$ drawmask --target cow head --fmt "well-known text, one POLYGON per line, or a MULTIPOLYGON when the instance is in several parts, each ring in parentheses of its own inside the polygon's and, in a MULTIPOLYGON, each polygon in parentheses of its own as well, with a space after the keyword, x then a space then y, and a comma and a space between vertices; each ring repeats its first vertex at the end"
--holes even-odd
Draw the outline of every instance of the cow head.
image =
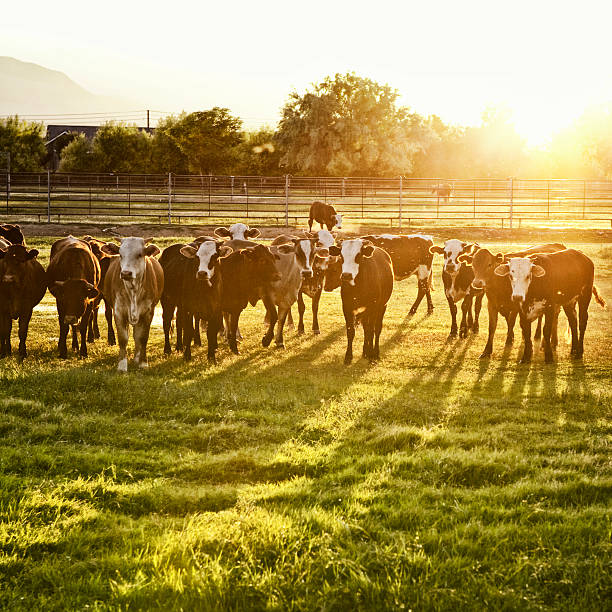
POLYGON ((337 226, 338 229, 342 229, 342 214, 336 213, 333 217, 334 222, 335 226, 337 226))
POLYGON ((49 287, 50 292, 58 299, 58 305, 61 301, 63 314, 63 323, 67 325, 78 325, 90 301, 96 298, 100 294, 97 288, 84 279, 68 279, 63 281, 55 281, 49 287))
POLYGON ((19 225, 9 224, 2 224, 0 227, 0 235, 6 239, 13 244, 24 244, 24 237, 19 225))
POLYGON ((219 258, 229 255, 233 250, 228 246, 224 246, 222 242, 209 239, 202 242, 184 246, 180 249, 180 253, 185 257, 189 259, 196 259, 198 264, 196 275, 196 279, 204 282, 210 287, 218 267, 218 262, 219 258))
POLYGON ((301 275, 304 280, 312 279, 313 275, 313 263, 315 252, 316 239, 303 239, 295 238, 290 242, 275 247, 279 253, 288 254, 295 253, 296 262, 301 271, 301 275))
POLYGON ((345 240, 338 246, 332 246, 328 249, 331 255, 339 256, 341 260, 341 282, 354 286, 356 277, 359 273, 360 264, 363 258, 367 258, 372 256, 374 252, 374 246, 371 242, 361 239, 354 239, 350 240, 345 240))
POLYGON ((478 248, 471 254, 464 254, 459 256, 458 261, 472 267, 474 275, 472 286, 477 289, 484 289, 494 278, 495 268, 504 261, 504 256, 501 254, 493 255, 488 249, 478 248))
POLYGON ((145 257, 153 257, 160 253, 160 249, 155 244, 147 244, 151 239, 145 239, 137 237, 128 237, 122 239, 120 246, 113 243, 107 243, 102 248, 103 252, 110 255, 120 254, 120 277, 124 282, 135 286, 139 286, 144 276, 146 264, 145 257))
POLYGON ((240 250, 238 253, 242 255, 250 266, 253 273, 253 279, 254 285, 259 285, 274 282, 280 280, 280 275, 276 267, 276 263, 281 257, 277 254, 272 252, 269 247, 262 245, 257 246, 240 250))
POLYGON ((260 230, 256 228, 251 228, 247 225, 243 223, 236 223, 227 228, 223 227, 219 227, 214 230, 214 234, 218 237, 225 238, 229 238, 233 240, 247 240, 255 238, 260 235, 260 230))
POLYGON ((24 293, 26 289, 24 268, 26 263, 33 259, 40 253, 35 249, 28 250, 24 245, 11 245, 5 250, 0 249, 0 292, 7 303, 11 318, 17 318, 19 315, 19 305, 24 293))
POLYGON ((519 257, 515 258, 510 258, 508 262, 497 266, 493 272, 499 276, 509 276, 512 289, 512 301, 521 305, 524 303, 531 281, 533 277, 541 277, 545 275, 545 270, 534 262, 531 258, 524 258, 519 257))
POLYGON ((476 245, 469 243, 463 242, 457 239, 452 239, 447 241, 446 240, 444 247, 434 246, 429 248, 430 253, 435 254, 442 254, 444 258, 443 270, 451 276, 455 276, 460 271, 461 263, 458 259, 463 254, 469 254, 476 245))

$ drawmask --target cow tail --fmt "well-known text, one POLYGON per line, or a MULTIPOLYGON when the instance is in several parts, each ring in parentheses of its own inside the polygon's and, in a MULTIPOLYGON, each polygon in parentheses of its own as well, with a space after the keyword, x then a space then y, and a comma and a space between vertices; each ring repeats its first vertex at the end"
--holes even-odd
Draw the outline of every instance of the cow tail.
POLYGON ((607 307, 606 306, 606 302, 599 292, 598 288, 594 285, 592 287, 592 293, 596 302, 603 308, 607 307))

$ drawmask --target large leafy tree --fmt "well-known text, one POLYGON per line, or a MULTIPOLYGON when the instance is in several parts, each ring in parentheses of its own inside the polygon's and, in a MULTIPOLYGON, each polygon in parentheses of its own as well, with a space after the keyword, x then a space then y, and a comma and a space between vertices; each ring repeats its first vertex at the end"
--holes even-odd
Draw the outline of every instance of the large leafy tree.
POLYGON ((166 173, 171 172, 175 174, 187 174, 189 171, 189 165, 188 158, 178 145, 176 141, 170 134, 177 124, 182 118, 171 115, 159 121, 154 133, 151 144, 152 149, 151 154, 151 171, 155 173, 166 173))
POLYGON ((126 125, 121 123, 109 122, 99 128, 92 142, 92 153, 100 172, 129 173, 145 173, 149 171, 151 151, 151 138, 148 133, 140 130, 134 125, 126 125))
POLYGON ((372 80, 351 73, 329 77, 302 96, 293 92, 284 108, 277 135, 277 141, 283 152, 282 163, 289 171, 307 174, 332 175, 357 175, 406 174, 411 171, 413 157, 419 145, 411 138, 410 114, 407 109, 397 106, 398 92, 387 85, 381 85, 372 80))
POLYGON ((44 127, 42 123, 34 123, 21 120, 18 116, 13 116, 0 120, 0 152, 10 154, 11 171, 19 172, 38 171, 42 169, 42 162, 46 154, 44 142, 44 127))
POLYGON ((216 107, 206 111, 200 111, 182 115, 171 125, 166 129, 166 133, 172 138, 180 150, 186 157, 191 171, 201 174, 217 174, 228 172, 236 161, 238 154, 237 147, 242 141, 242 135, 241 131, 242 121, 230 114, 229 109, 216 107))
POLYGON ((78 134, 69 144, 64 147, 61 153, 61 159, 59 167, 59 172, 95 172, 99 171, 99 161, 93 154, 91 141, 83 134, 78 134))
POLYGON ((234 171, 235 174, 264 176, 269 175, 277 175, 281 173, 280 164, 280 154, 278 148, 275 143, 275 135, 272 130, 263 128, 255 132, 249 132, 245 133, 243 142, 238 146, 238 159, 234 171))

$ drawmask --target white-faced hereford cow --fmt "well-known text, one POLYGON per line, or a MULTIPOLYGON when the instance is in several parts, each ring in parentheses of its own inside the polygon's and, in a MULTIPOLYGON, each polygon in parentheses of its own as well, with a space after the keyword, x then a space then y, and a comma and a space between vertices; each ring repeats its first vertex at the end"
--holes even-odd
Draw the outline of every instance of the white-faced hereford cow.
POLYGON ((390 256, 392 261, 395 280, 400 281, 413 275, 417 275, 418 291, 416 299, 409 311, 410 316, 415 314, 423 298, 427 298, 428 315, 433 313, 434 308, 431 296, 433 272, 433 254, 429 251, 433 244, 433 237, 421 235, 397 235, 383 234, 363 236, 363 240, 368 240, 378 247, 386 251, 390 256))
POLYGON ((56 297, 60 331, 58 346, 60 358, 67 358, 66 340, 69 327, 72 327, 72 348, 83 357, 87 356, 86 336, 95 301, 99 294, 100 266, 88 243, 72 236, 68 236, 57 241, 52 245, 47 273, 47 282, 50 292, 56 297), (77 326, 81 336, 80 349, 77 334, 77 326))
POLYGON ((268 295, 268 286, 280 278, 275 264, 281 257, 277 254, 272 252, 270 248, 259 244, 253 247, 239 249, 220 259, 222 282, 222 309, 227 318, 227 337, 230 348, 235 354, 239 354, 236 336, 240 314, 249 303, 254 306, 262 298, 273 328, 277 318, 276 309, 268 295))
POLYGON ((362 356, 373 362, 379 360, 379 340, 387 304, 393 289, 393 272, 391 259, 385 251, 362 239, 344 240, 339 246, 330 246, 330 253, 341 258, 342 265, 341 284, 341 297, 347 335, 347 348, 344 361, 345 365, 350 364, 354 355, 352 349, 356 323, 361 322, 364 332, 364 340, 362 356))
POLYGON ((146 347, 155 306, 160 299, 163 290, 164 276, 161 266, 154 257, 161 252, 155 244, 146 244, 145 239, 136 237, 122 238, 120 246, 113 243, 106 244, 103 248, 103 252, 120 255, 111 262, 104 283, 104 295, 112 305, 119 347, 119 356, 118 371, 127 372, 127 347, 129 331, 129 324, 133 326, 134 340, 135 344, 134 363, 141 368, 147 367, 146 347))
POLYGON ((496 267, 495 274, 502 276, 509 276, 512 290, 511 298, 518 306, 525 347, 521 362, 529 362, 532 356, 531 321, 544 313, 543 342, 546 362, 553 362, 553 353, 551 343, 551 334, 557 308, 562 306, 568 318, 572 339, 571 354, 577 358, 582 358, 584 338, 588 317, 588 308, 592 295, 600 306, 605 307, 605 302, 594 285, 594 263, 583 253, 572 248, 554 253, 511 258, 507 262, 496 267), (576 303, 579 310, 578 321, 576 313, 576 303))
POLYGON ((11 244, 7 249, 0 249, 0 357, 11 355, 11 333, 13 320, 19 320, 19 361, 23 360, 27 355, 26 343, 29 323, 32 315, 32 310, 42 299, 46 291, 47 283, 45 271, 41 264, 36 260, 38 253, 36 249, 28 250, 23 244, 15 245, 11 244))
POLYGON ((436 254, 442 254, 444 258, 442 277, 445 293, 450 309, 452 320, 449 338, 457 336, 457 308, 456 303, 461 301, 462 317, 459 329, 459 337, 466 338, 469 330, 477 333, 479 329, 478 321, 483 297, 483 290, 474 288, 472 284, 474 273, 471 267, 457 260, 461 254, 470 254, 474 246, 455 238, 445 242, 444 247, 434 246, 430 247, 430 252, 436 254), (472 304, 474 304, 474 311, 472 314, 472 304))
MULTIPOLYGON (((505 255, 501 253, 494 255, 488 249, 476 247, 472 254, 463 255, 459 256, 460 261, 472 266, 474 274, 473 286, 480 289, 484 289, 487 299, 489 325, 487 342, 483 352, 480 357, 487 358, 492 354, 493 342, 499 313, 505 318, 507 325, 506 346, 512 345, 514 338, 514 327, 518 311, 518 306, 512 299, 512 289, 508 276, 501 277, 495 274, 495 268, 512 257, 525 257, 531 254, 553 252, 565 249, 564 244, 552 243, 532 247, 505 255)), ((539 317, 535 339, 540 338, 542 317, 539 317)), ((552 343, 556 345, 556 323, 552 332, 552 343)))
POLYGON ((225 227, 219 227, 214 230, 214 234, 220 238, 228 238, 231 240, 250 240, 260 236, 260 230, 256 228, 251 228, 247 225, 243 223, 235 223, 227 228, 225 227))
POLYGON ((321 201, 314 201, 311 205, 309 213, 309 218, 308 222, 309 226, 309 231, 312 232, 312 226, 315 221, 319 223, 322 229, 327 225, 327 230, 331 231, 336 225, 338 229, 342 229, 342 214, 337 213, 334 207, 321 201))
POLYGON ((164 250, 160 258, 160 263, 164 271, 165 284, 161 299, 165 340, 164 353, 171 353, 169 333, 175 306, 177 310, 177 321, 181 321, 184 350, 184 358, 188 361, 191 357, 191 344, 194 333, 194 319, 198 326, 200 320, 207 321, 208 360, 213 363, 216 361, 217 335, 223 326, 222 305, 222 280, 219 260, 232 252, 231 248, 224 246, 223 242, 210 239, 191 244, 173 245, 164 250))

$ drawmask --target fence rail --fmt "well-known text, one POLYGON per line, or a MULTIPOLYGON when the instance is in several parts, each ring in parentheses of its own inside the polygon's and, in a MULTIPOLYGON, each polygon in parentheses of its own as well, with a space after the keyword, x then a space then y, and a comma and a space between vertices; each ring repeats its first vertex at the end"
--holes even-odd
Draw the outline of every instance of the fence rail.
POLYGON ((0 214, 9 218, 54 221, 73 221, 85 219, 172 222, 201 220, 209 223, 248 219, 272 225, 297 224, 307 219, 310 204, 315 198, 332 204, 351 222, 382 225, 401 228, 424 222, 470 221, 497 223, 511 227, 515 224, 545 225, 553 221, 573 221, 592 226, 612 224, 612 181, 560 179, 490 179, 454 180, 434 178, 347 178, 272 176, 203 176, 107 174, 21 173, 0 173, 0 214), (435 189, 443 184, 452 185, 452 193, 446 198, 442 189, 435 189))

